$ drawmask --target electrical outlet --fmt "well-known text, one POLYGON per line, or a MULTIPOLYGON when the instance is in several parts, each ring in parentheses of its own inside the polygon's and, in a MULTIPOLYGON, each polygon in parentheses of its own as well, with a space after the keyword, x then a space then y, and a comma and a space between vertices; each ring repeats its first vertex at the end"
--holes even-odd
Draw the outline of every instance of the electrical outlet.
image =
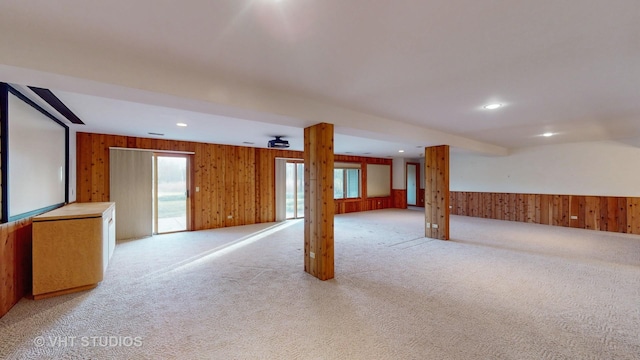
POLYGON ((577 220, 578 218, 578 216, 573 215, 569 218, 572 220, 577 220))
POLYGON ((426 228, 431 228, 431 223, 426 223, 426 228))
POLYGON ((200 188, 198 187, 196 187, 196 192, 199 192, 200 188))
POLYGON ((438 228, 438 224, 434 224, 433 223, 432 228, 437 229, 438 228))
POLYGON ((228 215, 227 219, 228 218, 229 219, 233 219, 233 216, 232 215, 228 215))
POLYGON ((315 253, 314 252, 310 252, 310 258, 315 259, 315 253))

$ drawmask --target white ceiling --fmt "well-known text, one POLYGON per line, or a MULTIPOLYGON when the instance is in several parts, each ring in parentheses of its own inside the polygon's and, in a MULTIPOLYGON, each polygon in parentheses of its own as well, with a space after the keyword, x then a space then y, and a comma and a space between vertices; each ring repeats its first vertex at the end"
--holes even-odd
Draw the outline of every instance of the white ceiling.
POLYGON ((0 80, 50 88, 87 124, 77 130, 143 136, 151 132, 165 133, 164 138, 242 145, 245 140, 263 148, 272 135, 285 135, 295 149, 302 150, 302 128, 322 121, 336 124, 335 149, 337 153, 418 157, 423 146, 443 144, 490 154, 504 154, 512 148, 567 142, 640 138, 640 3, 636 0, 495 1, 459 0, 230 0, 224 1, 196 0, 186 3, 164 0, 90 2, 75 0, 1 1, 0 7, 0 80), (506 105, 492 112, 481 107, 492 101, 506 105), (547 131, 558 134, 548 139, 539 135, 547 131), (188 128, 176 128, 177 121, 188 123, 188 128))

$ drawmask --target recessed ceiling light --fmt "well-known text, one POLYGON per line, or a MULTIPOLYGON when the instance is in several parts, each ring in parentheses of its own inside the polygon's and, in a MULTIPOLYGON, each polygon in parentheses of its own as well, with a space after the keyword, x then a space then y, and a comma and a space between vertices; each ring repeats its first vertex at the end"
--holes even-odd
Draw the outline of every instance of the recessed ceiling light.
POLYGON ((502 107, 502 104, 498 103, 493 103, 491 104, 485 105, 484 108, 488 110, 494 110, 499 108, 502 107))
POLYGON ((176 125, 180 127, 187 127, 187 124, 185 123, 177 123, 176 125))
POLYGON ((549 132, 548 132, 541 135, 544 137, 550 137, 556 134, 549 132))
POLYGON ((400 153, 404 153, 406 151, 402 150, 397 151, 400 153))

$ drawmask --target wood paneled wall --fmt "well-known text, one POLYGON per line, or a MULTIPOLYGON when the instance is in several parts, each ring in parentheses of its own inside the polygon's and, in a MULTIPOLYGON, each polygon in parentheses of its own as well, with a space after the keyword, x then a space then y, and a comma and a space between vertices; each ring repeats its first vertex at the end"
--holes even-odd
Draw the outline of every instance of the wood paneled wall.
POLYGON ((375 210, 391 208, 393 207, 393 201, 391 197, 385 197, 381 198, 355 199, 334 200, 335 214, 341 214, 355 212, 375 210))
POLYGON ((407 190, 401 189, 393 189, 392 192, 393 205, 391 205, 395 208, 406 209, 408 205, 407 204, 407 190))
POLYGON ((388 165, 392 166, 392 160, 389 159, 339 155, 335 155, 335 162, 353 162, 361 164, 361 174, 362 194, 361 198, 355 199, 336 199, 334 202, 335 210, 335 214, 341 214, 355 212, 384 209, 394 207, 393 193, 387 197, 381 197, 369 198, 367 195, 366 183, 367 185, 367 164, 373 164, 388 165))
MULTIPOLYGON (((77 133, 77 202, 109 201, 109 147, 114 147, 195 152, 191 161, 194 185, 200 188, 199 193, 191 188, 191 198, 192 230, 198 230, 275 221, 275 157, 303 159, 303 152, 297 151, 253 148, 169 140, 86 133, 77 133)), ((392 207, 392 197, 368 199, 365 194, 360 200, 335 200, 335 214, 379 209, 392 207)), ((335 155, 335 161, 346 162, 358 162, 362 164, 362 185, 366 187, 366 163, 393 164, 391 159, 335 155)))
POLYGON ((616 197, 594 196, 530 194, 465 192, 450 192, 451 214, 476 217, 524 222, 587 229, 625 233, 640 234, 640 198, 632 197, 616 197))
POLYGON ((32 235, 32 224, 31 217, 14 222, 0 225, 0 317, 7 313, 19 300, 31 291, 31 257, 32 235))
POLYGON ((194 152, 191 158, 193 187, 199 187, 199 191, 191 190, 191 198, 192 230, 198 230, 275 221, 275 157, 302 158, 302 152, 296 151, 276 150, 158 139, 153 139, 101 134, 77 133, 77 202, 109 201, 109 147, 114 147, 194 152))

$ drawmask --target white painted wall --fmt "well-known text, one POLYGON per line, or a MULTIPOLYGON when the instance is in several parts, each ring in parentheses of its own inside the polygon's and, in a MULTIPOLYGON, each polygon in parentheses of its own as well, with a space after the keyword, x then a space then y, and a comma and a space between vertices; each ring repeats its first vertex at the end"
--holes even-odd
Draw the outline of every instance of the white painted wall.
POLYGON ((452 153, 450 157, 450 191, 525 193, 615 196, 640 196, 640 148, 619 142, 609 141, 601 141, 532 147, 516 150, 508 156, 488 156, 469 154, 452 153))
POLYGON ((425 161, 424 157, 420 159, 419 158, 420 168, 420 187, 421 189, 425 189, 425 161))
POLYGON ((402 158, 392 158, 392 189, 401 190, 406 189, 405 172, 406 174, 406 159, 402 158))

